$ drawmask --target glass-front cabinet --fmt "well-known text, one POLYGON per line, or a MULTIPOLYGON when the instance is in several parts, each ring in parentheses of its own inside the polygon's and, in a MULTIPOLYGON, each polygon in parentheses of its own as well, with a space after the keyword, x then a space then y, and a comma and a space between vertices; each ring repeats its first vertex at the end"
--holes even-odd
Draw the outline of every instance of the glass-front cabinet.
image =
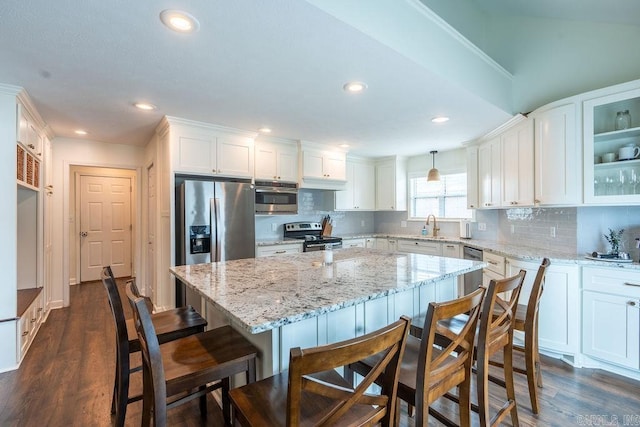
POLYGON ((640 88, 583 101, 584 123, 584 200, 586 204, 640 204, 640 88))

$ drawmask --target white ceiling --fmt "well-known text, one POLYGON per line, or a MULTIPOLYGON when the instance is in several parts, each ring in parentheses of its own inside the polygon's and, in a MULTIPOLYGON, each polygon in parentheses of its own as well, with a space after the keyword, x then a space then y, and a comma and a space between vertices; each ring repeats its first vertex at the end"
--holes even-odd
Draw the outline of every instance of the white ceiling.
MULTIPOLYGON (((55 136, 76 137, 72 131, 81 127, 89 132, 87 139, 112 143, 146 145, 161 117, 167 115, 253 131, 263 126, 272 127, 274 136, 331 144, 349 143, 353 152, 360 155, 423 154, 433 149, 446 150, 479 136, 508 119, 512 113, 469 85, 448 78, 409 50, 394 49, 379 41, 374 31, 363 31, 303 0, 213 0, 196 2, 160 0, 148 1, 3 0, 0 9, 0 82, 24 87, 55 136), (165 9, 184 9, 199 18, 201 29, 192 35, 175 34, 161 25, 158 14, 165 9), (359 96, 345 93, 341 86, 349 80, 364 80, 370 88, 359 96), (155 112, 141 112, 131 106, 135 101, 148 101, 159 107, 155 112), (429 119, 442 114, 452 117, 445 125, 434 125, 429 119)), ((581 15, 592 6, 601 18, 600 3, 607 3, 606 12, 623 20, 631 15, 619 5, 639 4, 634 0, 616 0, 615 5, 597 0, 555 1, 471 0, 488 13, 506 12, 531 14, 554 11, 581 15)), ((400 0, 379 0, 386 7, 394 7, 400 0)), ((404 0, 418 12, 417 0, 404 0)), ((372 4, 368 0, 361 0, 363 8, 372 4)))

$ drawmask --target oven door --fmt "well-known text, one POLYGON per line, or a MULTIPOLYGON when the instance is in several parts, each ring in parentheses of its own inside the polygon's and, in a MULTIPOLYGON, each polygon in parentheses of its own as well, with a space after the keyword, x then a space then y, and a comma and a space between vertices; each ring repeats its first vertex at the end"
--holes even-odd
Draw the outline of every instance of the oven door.
POLYGON ((295 189, 286 189, 266 188, 256 187, 255 194, 255 209, 257 214, 264 214, 268 215, 275 214, 297 214, 298 208, 298 191, 295 189))

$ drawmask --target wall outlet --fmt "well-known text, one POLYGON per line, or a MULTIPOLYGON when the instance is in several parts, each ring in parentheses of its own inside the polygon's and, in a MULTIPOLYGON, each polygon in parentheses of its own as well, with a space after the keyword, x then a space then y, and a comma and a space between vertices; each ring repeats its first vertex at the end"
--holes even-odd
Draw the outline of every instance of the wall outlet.
POLYGON ((486 231, 486 223, 480 222, 478 224, 478 230, 481 231, 486 231))
POLYGON ((407 226, 407 221, 401 221, 400 227, 402 228, 406 228, 407 226))
POLYGON ((278 224, 276 223, 271 223, 271 229, 273 232, 277 231, 278 224))
POLYGON ((555 226, 551 226, 550 229, 550 236, 554 238, 556 237, 556 228, 555 226))

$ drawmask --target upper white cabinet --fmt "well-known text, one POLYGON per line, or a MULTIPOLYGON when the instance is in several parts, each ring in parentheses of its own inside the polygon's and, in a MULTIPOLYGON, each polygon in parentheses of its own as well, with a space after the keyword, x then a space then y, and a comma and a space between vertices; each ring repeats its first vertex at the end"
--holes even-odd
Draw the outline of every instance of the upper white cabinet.
POLYGON ((407 180, 406 159, 398 157, 391 157, 378 160, 375 167, 376 197, 375 204, 376 210, 407 211, 407 180))
POLYGON ((577 103, 571 103, 536 111, 532 114, 535 126, 535 203, 539 205, 573 205, 580 204, 582 200, 581 193, 582 172, 581 168, 580 145, 576 133, 577 103))
POLYGON ((253 135, 235 133, 230 130, 211 125, 184 122, 173 119, 168 119, 170 130, 173 159, 173 166, 174 172, 183 173, 193 173, 203 175, 214 175, 247 178, 252 178, 254 171, 254 148, 253 135))
POLYGON ((478 179, 479 175, 478 168, 478 146, 471 146, 466 149, 467 159, 467 207, 470 209, 475 209, 479 207, 479 190, 478 179))
POLYGON ((502 150, 502 187, 501 191, 502 199, 502 206, 507 207, 532 206, 534 203, 534 141, 533 120, 528 119, 504 133, 501 138, 502 150))
POLYGON ((23 105, 19 101, 17 104, 17 142, 21 143, 23 146, 35 156, 39 158, 42 156, 42 137, 37 125, 31 115, 23 105))
POLYGON ((583 101, 584 126, 584 194, 585 204, 640 204, 640 150, 639 146, 640 128, 640 87, 583 101), (626 120, 624 111, 629 113, 626 120))
POLYGON ((301 188, 332 189, 344 189, 346 181, 346 153, 342 151, 332 149, 328 147, 324 147, 309 143, 301 142, 300 147, 301 166, 299 183, 301 188))
POLYGON ((346 185, 345 190, 335 192, 335 210, 375 210, 375 166, 370 160, 362 159, 348 158, 346 164, 346 185))
POLYGON ((297 182, 298 176, 298 146, 294 143, 280 142, 270 139, 266 140, 262 138, 255 141, 255 179, 280 181, 297 182))
POLYGON ((496 137, 491 140, 482 144, 478 150, 478 166, 479 188, 479 205, 483 208, 499 208, 501 205, 501 200, 502 160, 501 141, 500 137, 496 137))

